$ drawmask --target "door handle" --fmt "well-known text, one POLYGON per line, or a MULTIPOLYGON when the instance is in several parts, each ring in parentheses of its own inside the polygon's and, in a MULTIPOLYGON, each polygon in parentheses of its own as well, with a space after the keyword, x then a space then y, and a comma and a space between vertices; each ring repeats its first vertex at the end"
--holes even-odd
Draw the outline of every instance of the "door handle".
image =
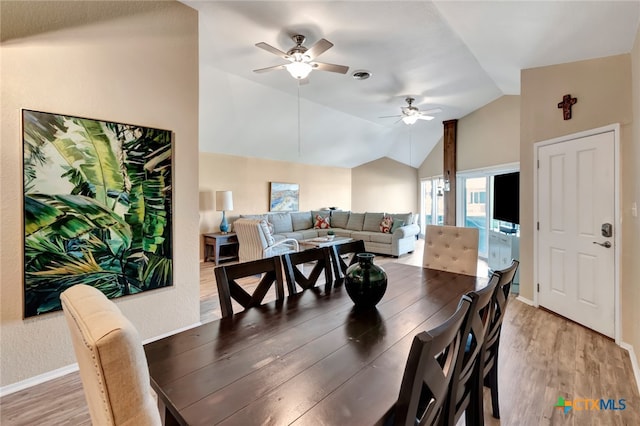
POLYGON ((605 243, 593 242, 593 244, 596 244, 606 248, 611 248, 612 244, 608 241, 603 242, 605 243))

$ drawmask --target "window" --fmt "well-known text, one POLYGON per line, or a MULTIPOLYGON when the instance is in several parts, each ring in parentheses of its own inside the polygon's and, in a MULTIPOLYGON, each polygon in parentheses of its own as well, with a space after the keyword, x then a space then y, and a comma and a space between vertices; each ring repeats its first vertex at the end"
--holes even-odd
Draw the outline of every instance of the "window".
POLYGON ((421 205, 421 218, 420 222, 421 232, 421 236, 424 236, 425 230, 427 224, 444 224, 444 198, 443 194, 444 182, 440 176, 439 178, 434 178, 422 180, 421 185, 422 202, 421 205))

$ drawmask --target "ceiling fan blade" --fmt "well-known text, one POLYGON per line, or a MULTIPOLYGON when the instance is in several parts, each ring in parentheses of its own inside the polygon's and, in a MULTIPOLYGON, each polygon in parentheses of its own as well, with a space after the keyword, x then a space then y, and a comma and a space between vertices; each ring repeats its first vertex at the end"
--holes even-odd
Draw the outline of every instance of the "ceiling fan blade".
POLYGON ((417 115, 416 118, 419 119, 423 120, 427 120, 429 121, 434 119, 435 117, 427 115, 420 114, 422 115, 417 115))
POLYGON ((321 39, 308 49, 305 53, 311 60, 323 53, 327 50, 333 46, 334 44, 323 38, 321 39))
POLYGON ((390 116, 382 116, 377 118, 395 118, 402 117, 402 115, 392 115, 390 116))
POLYGON ((324 71, 328 71, 337 73, 346 74, 348 71, 349 67, 347 66, 333 64, 317 62, 311 62, 310 64, 312 65, 314 69, 316 69, 324 71))
POLYGON ((278 66, 273 66, 259 69, 253 70, 253 72, 258 73, 262 73, 274 70, 281 69, 286 69, 286 65, 276 65, 278 66))
POLYGON ((284 52, 264 42, 260 42, 255 44, 256 47, 258 47, 284 59, 289 59, 289 56, 284 52))
POLYGON ((425 111, 420 111, 421 114, 434 114, 442 112, 442 109, 438 108, 433 108, 435 109, 423 110, 425 111))

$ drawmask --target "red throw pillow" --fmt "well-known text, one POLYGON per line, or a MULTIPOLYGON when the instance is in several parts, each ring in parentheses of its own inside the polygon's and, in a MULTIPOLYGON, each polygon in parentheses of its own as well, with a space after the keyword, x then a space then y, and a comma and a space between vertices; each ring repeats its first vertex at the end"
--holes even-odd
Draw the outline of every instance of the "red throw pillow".
POLYGON ((380 231, 383 233, 390 233, 393 223, 393 218, 390 216, 384 216, 380 224, 380 231))
POLYGON ((330 228, 330 226, 329 217, 323 217, 319 215, 317 215, 315 220, 314 229, 326 229, 330 228))

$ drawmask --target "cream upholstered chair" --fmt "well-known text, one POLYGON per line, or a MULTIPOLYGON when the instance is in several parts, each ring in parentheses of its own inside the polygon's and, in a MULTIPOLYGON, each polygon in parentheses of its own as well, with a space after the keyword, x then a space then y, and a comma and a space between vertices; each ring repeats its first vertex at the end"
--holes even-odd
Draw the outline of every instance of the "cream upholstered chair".
POLYGON ((138 426, 161 425, 160 413, 150 386, 150 380, 147 361, 138 332, 113 302, 109 301, 105 295, 95 288, 85 285, 75 285, 62 293, 60 298, 71 336, 93 425, 125 425, 138 426))
POLYGON ((423 263, 423 267, 468 275, 477 275, 479 232, 477 228, 470 228, 450 226, 427 225, 425 239, 423 263))
POLYGON ((278 241, 276 241, 270 231, 266 221, 264 219, 260 220, 242 218, 237 220, 233 223, 234 231, 237 236, 239 244, 239 261, 244 262, 261 259, 298 251, 299 245, 297 240, 289 238, 278 241))

